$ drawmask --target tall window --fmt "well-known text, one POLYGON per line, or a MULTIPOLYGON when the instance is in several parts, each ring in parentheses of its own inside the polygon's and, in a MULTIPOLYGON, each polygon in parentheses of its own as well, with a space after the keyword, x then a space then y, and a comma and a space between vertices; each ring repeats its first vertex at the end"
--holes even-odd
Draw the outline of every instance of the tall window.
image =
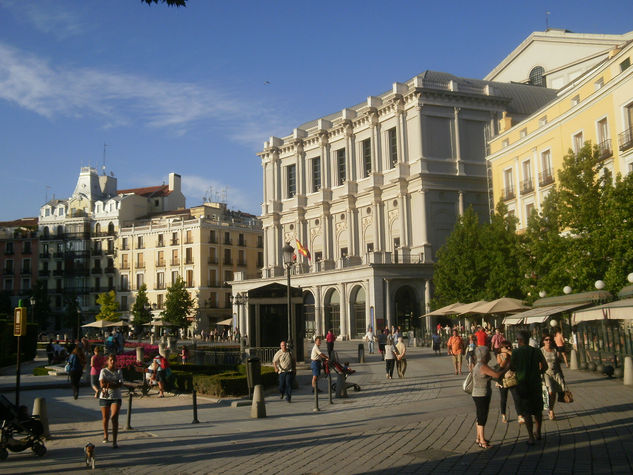
POLYGON ((186 248, 185 249, 186 254, 185 257, 185 264, 193 264, 193 249, 190 247, 186 248))
POLYGON ((542 172, 539 181, 540 186, 544 186, 548 184, 553 182, 552 169, 551 158, 551 154, 550 149, 541 153, 541 166, 542 172))
POLYGON ((143 242, 143 236, 138 236, 137 239, 137 247, 138 249, 142 249, 144 247, 143 242))
POLYGON ((398 160, 397 138, 396 137, 396 127, 388 130, 388 138, 389 154, 390 168, 394 168, 398 160))
POLYGON ((165 287, 165 285, 164 272, 158 272, 156 275, 156 288, 159 289, 164 289, 165 287))
POLYGON ((504 192, 503 190, 504 199, 510 199, 514 198, 513 174, 512 167, 508 169, 504 170, 504 192))
POLYGON ((362 147, 363 171, 363 176, 368 177, 372 171, 371 152, 371 139, 367 139, 362 141, 361 145, 362 147))
POLYGON ((287 189, 287 197, 290 198, 294 197, 296 194, 296 165, 293 164, 286 167, 287 189))
POLYGON ((583 134, 581 131, 573 136, 573 145, 574 153, 578 154, 584 145, 583 134))
POLYGON ((136 289, 138 290, 143 285, 144 281, 144 274, 140 273, 136 275, 136 289))
POLYGON ((312 192, 318 191, 321 187, 321 161, 320 157, 316 157, 312 159, 312 192))
POLYGON ((143 268, 144 266, 144 257, 143 253, 138 253, 137 256, 137 267, 139 268, 143 268))
POLYGON ((185 244, 192 244, 193 242, 192 232, 191 230, 187 230, 185 236, 185 244))
POLYGON ((194 286, 193 275, 193 270, 187 270, 186 273, 186 286, 188 287, 192 287, 194 286))
POLYGON ((178 280, 179 276, 179 275, 178 271, 172 271, 171 276, 171 280, 172 286, 178 280))
POLYGON ((121 274, 121 281, 120 279, 121 285, 121 291, 125 291, 129 290, 129 286, 128 275, 126 274, 121 274))
POLYGON ((337 174, 338 172, 337 181, 337 185, 341 185, 345 182, 346 178, 346 166, 345 149, 341 148, 336 151, 337 163, 337 174))
POLYGON ((604 142, 609 139, 609 132, 608 127, 607 118, 603 118, 602 120, 598 121, 597 125, 598 139, 598 144, 600 144, 604 142))

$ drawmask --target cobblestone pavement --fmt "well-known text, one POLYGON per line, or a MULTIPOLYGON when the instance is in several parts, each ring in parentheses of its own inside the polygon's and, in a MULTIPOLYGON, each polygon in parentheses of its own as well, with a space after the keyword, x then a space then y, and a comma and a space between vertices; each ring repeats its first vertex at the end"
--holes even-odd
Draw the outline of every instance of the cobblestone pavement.
MULTIPOLYGON (((498 391, 494 391, 486 433, 494 448, 483 450, 475 445, 475 411, 472 399, 461 390, 462 376, 452 375, 449 357, 436 357, 427 349, 411 349, 406 379, 385 380, 384 365, 376 355, 368 355, 366 364, 351 364, 358 372, 349 379, 363 387, 360 392, 349 391, 349 399, 334 399, 334 404, 329 404, 326 392, 320 395, 321 412, 313 412, 314 400, 310 392, 308 370, 299 373, 300 388, 289 405, 273 391, 266 395, 266 419, 250 419, 250 406, 231 408, 228 401, 198 397, 200 424, 192 424, 191 395, 180 395, 161 399, 154 397, 133 399, 132 431, 121 431, 118 450, 101 444, 100 417, 96 401, 87 388, 78 400, 73 400, 69 389, 52 389, 23 392, 22 401, 30 405, 34 397, 46 396, 53 437, 47 444, 49 452, 40 460, 29 453, 10 453, 8 460, 0 463, 0 473, 83 473, 83 447, 89 440, 97 445, 97 472, 134 474, 161 471, 169 473, 257 474, 290 473, 300 474, 411 473, 631 473, 633 469, 633 389, 622 385, 621 380, 608 380, 592 373, 568 370, 564 373, 575 398, 574 404, 557 404, 557 420, 544 422, 543 440, 532 447, 527 446, 525 429, 519 427, 510 399, 510 423, 502 423, 498 409, 498 391)), ((356 344, 341 344, 340 355, 354 362, 356 344)), ((125 427, 127 401, 124 400, 120 426, 125 427)), ((326 381, 320 381, 321 389, 327 388, 326 381)))

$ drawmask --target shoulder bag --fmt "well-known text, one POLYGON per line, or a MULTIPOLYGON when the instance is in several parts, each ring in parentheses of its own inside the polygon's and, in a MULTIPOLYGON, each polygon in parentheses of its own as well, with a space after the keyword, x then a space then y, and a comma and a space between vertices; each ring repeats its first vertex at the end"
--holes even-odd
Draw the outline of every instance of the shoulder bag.
POLYGON ((463 383, 463 391, 469 394, 472 394, 473 386, 473 377, 472 372, 473 371, 469 372, 466 378, 463 383))

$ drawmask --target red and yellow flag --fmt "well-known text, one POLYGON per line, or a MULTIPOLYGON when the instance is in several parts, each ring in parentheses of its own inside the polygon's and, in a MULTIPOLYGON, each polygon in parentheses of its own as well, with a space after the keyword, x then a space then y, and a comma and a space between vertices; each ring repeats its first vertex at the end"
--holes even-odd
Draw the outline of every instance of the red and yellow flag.
POLYGON ((307 257, 310 261, 311 257, 310 253, 308 249, 302 245, 298 239, 296 239, 297 249, 299 253, 306 257, 307 257))

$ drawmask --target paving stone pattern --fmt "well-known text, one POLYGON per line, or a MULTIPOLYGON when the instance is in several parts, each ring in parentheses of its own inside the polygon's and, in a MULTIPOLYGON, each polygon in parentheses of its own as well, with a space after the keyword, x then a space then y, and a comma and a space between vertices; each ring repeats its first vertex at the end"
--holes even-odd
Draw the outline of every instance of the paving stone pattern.
MULTIPOLYGON (((310 392, 308 371, 303 369, 298 376, 300 387, 289 404, 274 391, 266 392, 266 419, 250 419, 250 406, 231 408, 230 401, 199 397, 198 424, 192 424, 191 395, 134 398, 132 416, 133 431, 121 431, 118 450, 101 444, 100 416, 96 401, 87 388, 78 400, 73 400, 70 389, 25 390, 21 399, 29 405, 36 396, 46 396, 54 438, 47 443, 49 453, 41 460, 29 453, 10 453, 8 460, 0 463, 1 473, 83 473, 83 447, 89 440, 97 445, 97 473, 267 474, 284 473, 304 474, 493 473, 633 473, 633 389, 622 385, 621 380, 608 380, 593 373, 567 370, 564 374, 576 400, 571 404, 556 404, 557 420, 544 422, 542 442, 527 447, 525 429, 517 424, 511 397, 508 402, 510 422, 505 425, 498 414, 498 391, 494 390, 486 434, 494 448, 483 450, 475 444, 475 410, 473 400, 461 390, 462 376, 453 375, 449 357, 436 357, 427 349, 410 348, 407 378, 386 380, 383 362, 375 355, 366 355, 367 363, 350 365, 358 372, 349 379, 361 385, 361 392, 349 391, 349 398, 329 404, 326 391, 319 397, 321 412, 313 412, 314 400, 310 392)), ((342 359, 354 362, 357 344, 336 343, 342 359)), ((125 427, 127 403, 125 399, 120 424, 125 427)), ((327 380, 320 380, 320 388, 327 389, 327 380)))

